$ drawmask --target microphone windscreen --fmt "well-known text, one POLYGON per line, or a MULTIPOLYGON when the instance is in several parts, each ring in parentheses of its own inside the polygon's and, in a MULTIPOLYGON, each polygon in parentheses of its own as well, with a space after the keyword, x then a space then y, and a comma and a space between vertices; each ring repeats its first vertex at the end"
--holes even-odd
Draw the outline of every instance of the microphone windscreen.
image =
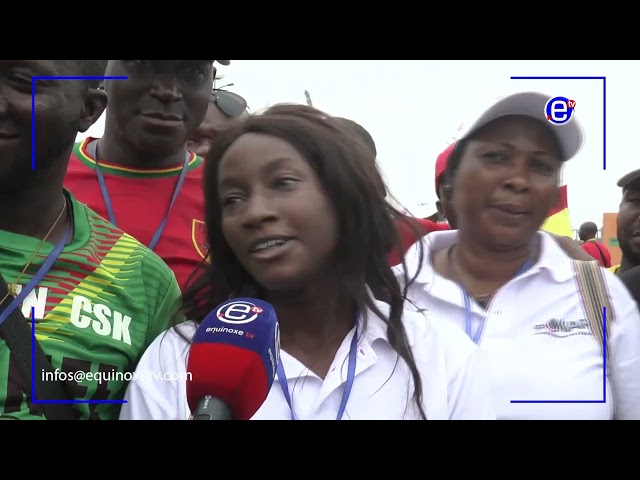
POLYGON ((187 398, 190 409, 194 411, 202 397, 210 395, 223 401, 231 408, 233 418, 237 420, 249 420, 264 402, 273 383, 279 358, 280 343, 278 323, 274 308, 268 303, 254 298, 237 298, 222 304, 206 316, 196 331, 189 353, 187 367, 187 398))

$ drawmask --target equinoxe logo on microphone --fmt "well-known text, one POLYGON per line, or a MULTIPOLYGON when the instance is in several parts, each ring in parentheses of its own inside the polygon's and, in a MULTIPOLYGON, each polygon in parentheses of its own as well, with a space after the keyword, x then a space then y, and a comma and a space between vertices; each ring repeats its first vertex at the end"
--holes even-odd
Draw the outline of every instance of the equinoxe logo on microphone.
POLYGON ((208 333, 226 333, 233 334, 241 336, 243 336, 246 334, 241 330, 224 327, 207 327, 205 331, 208 333))
POLYGON ((262 308, 252 303, 244 301, 236 301, 238 302, 229 303, 222 305, 216 312, 216 316, 218 320, 224 323, 238 325, 250 323, 256 319, 259 314, 263 312, 262 308))

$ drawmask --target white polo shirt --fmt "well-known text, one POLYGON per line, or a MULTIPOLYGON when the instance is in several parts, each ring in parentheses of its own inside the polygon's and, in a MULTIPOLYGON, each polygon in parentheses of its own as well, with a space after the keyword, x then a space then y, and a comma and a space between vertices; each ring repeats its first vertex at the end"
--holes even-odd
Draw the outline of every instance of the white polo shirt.
MULTIPOLYGON (((428 419, 496 419, 491 409, 484 370, 478 362, 477 347, 458 329, 445 322, 433 323, 418 312, 405 312, 404 321, 409 341, 423 384, 423 406, 428 419)), ((358 345, 355 378, 343 419, 420 419, 419 414, 412 397, 413 383, 408 367, 398 356, 388 342, 385 325, 373 312, 369 312, 366 329, 358 345)), ((184 420, 190 417, 186 396, 186 370, 188 344, 170 329, 154 341, 146 351, 138 365, 135 378, 129 383, 120 419, 135 419, 184 420)), ((296 418, 300 419, 335 420, 346 381, 349 348, 353 334, 353 329, 344 340, 326 377, 322 380, 285 351, 280 352, 287 377, 296 418)), ((280 385, 276 377, 265 402, 252 419, 265 420, 291 420, 291 414, 280 385)), ((195 331, 194 323, 181 324, 182 330, 189 339, 195 331)), ((389 306, 381 302, 375 302, 382 313, 388 315, 389 306)))
MULTIPOLYGON (((571 261, 548 233, 540 231, 542 250, 537 264, 527 272, 510 281, 499 290, 485 311, 471 300, 472 336, 484 324, 479 343, 482 356, 491 376, 490 384, 494 410, 498 419, 613 419, 629 419, 640 419, 640 312, 622 282, 604 269, 616 321, 608 334, 610 347, 605 404, 602 349, 590 332, 579 294, 571 261), (592 403, 512 403, 512 401, 588 401, 592 403)), ((457 241, 457 231, 431 233, 421 240, 424 246, 422 270, 407 292, 406 309, 420 310, 435 323, 449 323, 465 331, 465 309, 462 289, 458 284, 439 275, 433 268, 432 254, 449 247, 457 241)), ((419 259, 419 250, 416 243, 406 254, 407 270, 411 279, 415 274, 419 259)), ((393 268, 402 282, 402 265, 393 268)))

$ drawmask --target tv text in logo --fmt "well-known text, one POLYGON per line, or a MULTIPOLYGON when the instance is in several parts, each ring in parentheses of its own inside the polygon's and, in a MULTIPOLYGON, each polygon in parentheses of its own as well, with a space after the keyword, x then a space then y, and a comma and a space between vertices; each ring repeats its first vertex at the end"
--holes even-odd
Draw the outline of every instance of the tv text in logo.
POLYGON ((571 120, 576 107, 576 101, 562 96, 558 96, 549 100, 546 104, 544 113, 547 120, 551 123, 557 125, 563 125, 569 123, 571 120))

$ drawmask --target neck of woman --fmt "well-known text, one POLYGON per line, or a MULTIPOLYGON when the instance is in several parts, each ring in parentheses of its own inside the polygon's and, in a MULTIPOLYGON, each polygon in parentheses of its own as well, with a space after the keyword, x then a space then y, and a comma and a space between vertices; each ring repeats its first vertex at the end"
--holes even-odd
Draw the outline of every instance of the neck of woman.
POLYGON ((510 247, 497 247, 484 245, 461 234, 457 243, 450 251, 449 260, 452 276, 457 277, 469 292, 478 297, 489 296, 517 275, 527 261, 533 261, 534 253, 534 246, 532 242, 510 247))
POLYGON ((282 347, 286 350, 303 350, 309 353, 337 349, 354 325, 354 306, 352 301, 336 289, 334 285, 326 288, 316 285, 312 288, 286 293, 270 292, 266 294, 265 300, 272 304, 277 313, 282 347))

